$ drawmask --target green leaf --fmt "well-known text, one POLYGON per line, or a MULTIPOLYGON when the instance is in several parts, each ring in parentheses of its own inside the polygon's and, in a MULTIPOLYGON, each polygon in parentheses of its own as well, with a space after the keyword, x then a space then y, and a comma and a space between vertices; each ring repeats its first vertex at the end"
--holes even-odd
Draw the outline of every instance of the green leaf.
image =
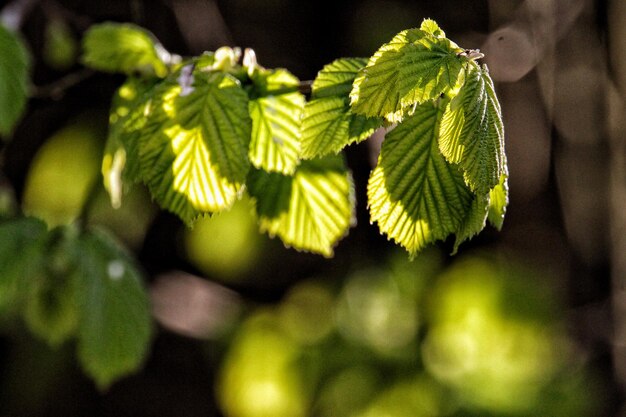
POLYGON ((46 25, 44 36, 44 42, 42 54, 44 62, 53 69, 60 71, 64 71, 69 69, 75 64, 78 53, 78 43, 74 36, 70 27, 65 20, 56 17, 49 20, 46 25))
POLYGON ((431 35, 431 25, 426 25, 423 29, 411 29, 400 32, 388 43, 383 45, 369 60, 367 66, 359 71, 350 94, 353 112, 367 116, 383 116, 392 122, 400 121, 414 105, 439 97, 440 95, 456 88, 459 75, 462 69, 462 63, 467 59, 458 55, 463 50, 446 38, 431 35))
POLYGON ((330 97, 340 97, 349 99, 349 94, 352 89, 352 85, 359 71, 367 65, 368 58, 340 58, 324 66, 322 70, 317 74, 312 86, 312 99, 318 99, 330 97))
POLYGON ((41 252, 41 261, 37 263, 37 267, 29 279, 24 309, 24 319, 31 332, 55 347, 74 335, 77 328, 80 314, 78 304, 76 271, 78 254, 78 236, 77 229, 72 227, 61 227, 48 233, 46 246, 41 252))
POLYGON ((150 107, 154 82, 131 77, 117 90, 113 98, 109 119, 109 131, 102 164, 102 172, 105 188, 110 196, 113 208, 120 208, 124 186, 141 180, 140 169, 139 144, 141 135, 145 133, 146 113, 150 107))
POLYGON ((0 136, 6 136, 10 134, 24 111, 27 99, 28 91, 28 84, 30 65, 30 56, 23 42, 18 35, 8 30, 0 24, 0 132, 0 136))
POLYGON ((435 37, 444 38, 446 37, 445 33, 438 25, 434 20, 430 19, 424 19, 421 25, 420 29, 426 33, 431 35, 435 37))
POLYGON ((439 152, 437 141, 438 135, 438 125, 442 111, 429 102, 416 108, 415 113, 390 132, 383 143, 377 166, 371 174, 368 185, 368 198, 372 222, 377 222, 381 231, 406 248, 412 256, 428 244, 438 240, 443 240, 450 234, 455 233, 464 221, 471 202, 472 194, 464 183, 462 175, 456 166, 449 164, 439 152))
POLYGON ((485 194, 499 183, 501 177, 506 171, 506 160, 504 150, 504 134, 500 106, 495 93, 493 85, 486 66, 480 67, 474 63, 469 63, 465 81, 458 94, 449 103, 442 119, 439 143, 441 151, 449 162, 460 164, 464 172, 464 177, 470 188, 478 194, 485 194))
POLYGON ((321 254, 327 257, 333 256, 333 248, 337 241, 345 235, 353 222, 354 202, 353 184, 342 157, 333 155, 322 159, 303 161, 292 177, 279 174, 260 171, 252 171, 247 182, 250 194, 256 200, 256 211, 260 221, 260 228, 271 236, 278 235, 286 245, 297 249, 321 254))
POLYGON ((4 315, 11 312, 15 312, 22 302, 30 278, 39 266, 43 257, 43 251, 47 230, 45 223, 40 220, 32 218, 21 218, 0 224, 0 314, 4 315))
POLYGON ((144 29, 132 24, 107 22, 91 26, 85 34, 83 40, 83 53, 82 60, 83 64, 97 70, 105 72, 132 74, 137 73, 165 77, 168 73, 166 62, 170 60, 169 54, 156 40, 152 34, 144 29))
POLYGON ((81 316, 78 332, 78 357, 85 372, 92 377, 101 389, 108 387, 114 381, 138 369, 147 355, 152 330, 150 312, 147 295, 142 285, 141 277, 130 257, 126 254, 119 244, 101 232, 92 231, 85 234, 81 240, 78 275, 81 316))
POLYGON ((301 128, 301 119, 305 101, 304 96, 296 90, 300 81, 286 70, 264 70, 256 71, 252 79, 254 84, 253 97, 249 103, 249 110, 252 121, 252 129, 249 153, 250 161, 254 167, 270 172, 277 172, 289 175, 293 173, 299 161, 301 128))
POLYGON ((456 254, 461 243, 472 238, 483 230, 486 223, 489 205, 489 199, 487 195, 483 196, 475 196, 467 213, 465 218, 456 234, 456 238, 452 254, 456 254))
POLYGON ((502 175, 500 179, 500 183, 493 188, 489 193, 489 206, 488 219, 491 225, 498 230, 501 230, 506 212, 506 208, 509 202, 508 195, 508 175, 502 175))
POLYGON ((487 219, 497 230, 501 230, 508 202, 508 187, 507 176, 503 174, 499 184, 494 187, 487 195, 475 195, 470 209, 459 230, 456 234, 456 239, 452 255, 457 253, 459 245, 465 241, 472 238, 484 229, 487 219))
POLYGON ((366 65, 367 60, 363 58, 344 58, 327 65, 319 72, 312 86, 312 100, 307 103, 304 110, 302 148, 302 157, 308 159, 338 152, 348 145, 362 141, 369 137, 382 123, 381 118, 369 118, 355 114, 350 110, 349 95, 354 80, 358 71, 366 65))
POLYGON ((218 72, 209 73, 197 72, 192 75, 193 83, 184 88, 171 78, 155 88, 149 116, 140 141, 141 175, 153 196, 162 207, 176 214, 188 224, 203 213, 216 212, 229 208, 239 196, 250 166, 248 155, 251 125, 248 109, 248 97, 237 80, 230 75, 218 72))

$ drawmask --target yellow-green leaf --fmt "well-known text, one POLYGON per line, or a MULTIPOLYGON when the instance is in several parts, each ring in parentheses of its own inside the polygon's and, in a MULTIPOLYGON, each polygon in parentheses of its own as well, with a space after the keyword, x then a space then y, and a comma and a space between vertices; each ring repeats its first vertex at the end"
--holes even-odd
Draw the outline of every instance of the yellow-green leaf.
POLYGON ((457 231, 464 221, 473 195, 464 183, 462 175, 457 166, 449 164, 443 157, 439 151, 437 142, 439 125, 442 110, 429 102, 417 107, 414 113, 389 133, 383 143, 377 166, 371 174, 368 185, 368 198, 371 220, 378 223, 380 230, 390 238, 403 246, 413 255, 430 243, 440 240, 457 231))
POLYGON ((110 196, 112 205, 116 208, 120 207, 125 185, 141 180, 140 170, 139 143, 141 135, 145 133, 146 113, 150 107, 151 99, 151 93, 154 87, 154 82, 131 77, 118 89, 113 98, 109 119, 109 131, 102 163, 102 173, 104 181, 104 186, 110 196))
POLYGON ((305 105, 303 124, 302 157, 308 159, 339 152, 347 145, 365 140, 382 124, 382 118, 370 118, 352 113, 349 102, 349 94, 354 80, 358 71, 366 65, 367 60, 363 58, 344 58, 327 65, 319 72, 312 86, 312 100, 305 105))
POLYGON ((138 73, 165 77, 168 73, 166 62, 170 60, 169 54, 158 42, 150 32, 134 24, 106 22, 92 26, 85 34, 83 40, 83 52, 82 61, 85 65, 100 71, 109 72, 116 72, 128 74, 138 73))
POLYGON ((341 156, 334 155, 321 159, 303 161, 292 177, 279 174, 260 171, 252 171, 248 180, 248 190, 256 202, 256 208, 261 230, 273 236, 278 235, 285 244, 296 249, 317 253, 329 257, 333 255, 333 247, 347 232, 353 222, 354 194, 352 179, 341 156))
POLYGON ((465 58, 458 55, 463 50, 446 38, 433 35, 431 25, 426 25, 423 29, 411 29, 400 32, 388 43, 383 45, 369 60, 367 66, 359 71, 350 94, 352 110, 356 113, 368 116, 383 116, 393 122, 400 121, 414 105, 433 99, 455 88, 465 58))
POLYGON ((504 133, 500 108, 489 73, 486 66, 480 67, 471 61, 468 65, 465 81, 458 94, 449 103, 442 119, 439 142, 440 150, 449 162, 459 164, 464 172, 464 177, 470 188, 478 194, 486 194, 499 183, 502 176, 506 171, 506 160, 504 150, 504 133))
POLYGON ((491 190, 489 194, 489 208, 488 219, 491 225, 498 230, 501 230, 503 224, 507 206, 509 201, 508 192, 508 175, 501 175, 500 183, 491 190))
POLYGON ((305 100, 304 96, 297 91, 299 80, 286 70, 262 70, 256 71, 252 80, 253 84, 252 98, 249 104, 249 109, 252 120, 252 129, 249 153, 250 161, 254 167, 270 172, 277 172, 285 174, 293 174, 299 161, 301 132, 301 121, 305 100))
POLYGON ((250 165, 248 157, 251 123, 248 111, 248 96, 234 77, 220 72, 196 72, 191 75, 192 82, 182 87, 178 82, 179 78, 171 78, 155 88, 146 123, 140 142, 141 176, 155 199, 162 207, 176 214, 188 224, 202 214, 228 209, 238 199, 250 165))

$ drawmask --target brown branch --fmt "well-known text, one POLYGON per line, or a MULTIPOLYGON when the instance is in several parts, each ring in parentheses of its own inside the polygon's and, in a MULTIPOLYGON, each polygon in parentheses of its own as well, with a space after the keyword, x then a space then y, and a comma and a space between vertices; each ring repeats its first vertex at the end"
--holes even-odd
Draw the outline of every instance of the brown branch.
POLYGON ((298 91, 303 94, 309 95, 312 91, 312 87, 313 81, 311 80, 308 80, 304 81, 300 81, 298 88, 298 91))
POLYGON ((67 75, 49 84, 41 86, 34 86, 31 88, 30 95, 31 98, 38 98, 42 99, 49 98, 53 100, 58 100, 62 98, 68 89, 76 85, 90 77, 94 74, 93 70, 86 68, 67 75))

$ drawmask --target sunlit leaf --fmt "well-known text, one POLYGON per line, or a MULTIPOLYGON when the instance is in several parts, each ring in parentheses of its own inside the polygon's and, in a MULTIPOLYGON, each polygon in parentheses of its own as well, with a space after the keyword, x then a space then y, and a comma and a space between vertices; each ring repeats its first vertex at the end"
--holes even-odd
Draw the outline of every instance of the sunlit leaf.
POLYGON ((366 65, 367 60, 363 58, 344 58, 327 65, 319 72, 312 86, 312 99, 305 106, 303 123, 302 154, 303 158, 312 158, 338 152, 346 146, 364 140, 372 134, 382 123, 381 118, 370 118, 355 114, 350 110, 349 95, 354 80, 358 71, 366 65))
POLYGON ((52 346, 57 346, 76 333, 80 314, 78 305, 77 282, 76 272, 78 253, 78 234, 76 228, 70 227, 60 227, 50 232, 47 237, 47 242, 40 254, 41 258, 27 283, 26 297, 24 303, 24 319, 32 333, 44 340, 52 346))
POLYGON ((486 66, 480 67, 474 63, 469 63, 464 83, 458 94, 450 101, 442 119, 440 137, 440 150, 449 162, 460 164, 464 172, 464 177, 469 187, 478 194, 485 194, 499 183, 501 177, 506 171, 506 162, 504 150, 504 134, 500 107, 486 66))
POLYGON ((47 229, 45 223, 40 220, 32 218, 23 218, 0 223, 0 315, 15 311, 20 306, 30 278, 41 262, 47 229))
POLYGON ((420 27, 420 29, 426 33, 436 37, 442 38, 446 37, 445 33, 438 25, 434 20, 430 19, 424 19, 420 27))
POLYGON ((508 194, 508 175, 501 175, 500 183, 491 190, 489 194, 489 208, 488 219, 491 225, 498 230, 501 230, 506 212, 506 209, 509 201, 508 194))
POLYGON ((146 115, 151 103, 151 93, 154 87, 154 82, 130 77, 117 91, 113 98, 109 119, 109 131, 102 164, 102 172, 105 188, 110 196, 112 205, 116 208, 120 207, 125 184, 136 182, 141 179, 140 172, 139 143, 141 135, 145 133, 146 115))
POLYGON ((432 104, 427 103, 417 107, 415 113, 390 132, 383 143, 377 166, 370 176, 368 187, 368 197, 371 220, 377 222, 381 231, 406 248, 412 256, 428 244, 438 240, 443 240, 449 235, 456 232, 464 220, 471 201, 472 194, 465 185, 461 174, 457 167, 448 163, 439 152, 437 141, 438 135, 438 124, 442 111, 432 104))
POLYGON ((292 175, 299 161, 302 113, 305 102, 304 96, 296 90, 300 81, 286 70, 258 70, 253 78, 252 98, 249 103, 249 109, 252 120, 252 132, 249 153, 251 164, 257 168, 270 172, 278 172, 292 175))
POLYGON ((87 66, 105 72, 118 72, 127 74, 140 73, 149 75, 153 74, 159 77, 166 77, 168 70, 165 61, 169 60, 169 55, 150 33, 144 29, 132 24, 107 22, 91 26, 84 36, 83 41, 83 51, 82 62, 87 66))
POLYGON ((30 66, 30 56, 22 40, 14 33, 5 28, 0 23, 0 136, 5 136, 10 134, 24 111, 27 98, 28 79, 30 66))
POLYGON ((333 255, 333 247, 337 241, 345 235, 353 221, 354 199, 354 191, 351 177, 347 171, 344 161, 340 156, 331 156, 323 159, 304 161, 297 169, 293 177, 259 171, 251 172, 248 182, 249 191, 256 201, 256 209, 262 231, 268 232, 271 236, 278 235, 284 243, 297 249, 321 254, 328 257, 333 255))
POLYGON ((142 285, 141 277, 131 259, 116 242, 102 232, 90 231, 81 238, 78 275, 78 291, 81 302, 80 308, 81 316, 78 332, 78 357, 85 372, 92 377, 100 388, 105 388, 118 379, 138 369, 146 357, 151 334, 151 321, 147 295, 142 285))
POLYGON ((185 93, 176 80, 168 80, 157 87, 154 92, 152 106, 140 143, 141 175, 153 196, 162 207, 176 214, 188 224, 202 213, 215 212, 229 208, 238 197, 250 166, 248 155, 251 125, 248 109, 248 97, 236 79, 227 74, 216 72, 211 73, 197 72, 192 75, 193 83, 185 93))
POLYGON ((393 122, 401 120, 414 105, 434 99, 456 87, 464 58, 458 55, 463 50, 446 38, 435 36, 430 33, 434 29, 427 23, 424 29, 411 29, 400 32, 388 43, 383 45, 369 60, 367 66, 359 71, 350 94, 353 112, 367 116, 383 116, 393 122))

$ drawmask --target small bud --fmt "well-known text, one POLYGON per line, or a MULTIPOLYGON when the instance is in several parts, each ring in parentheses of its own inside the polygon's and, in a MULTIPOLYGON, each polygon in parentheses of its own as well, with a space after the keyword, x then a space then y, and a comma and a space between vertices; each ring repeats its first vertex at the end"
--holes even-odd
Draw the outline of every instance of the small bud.
POLYGON ((253 49, 250 48, 246 48, 244 52, 243 60, 242 64, 247 70, 248 76, 251 77, 255 70, 258 65, 256 55, 253 49))
POLYGON ((220 47, 215 53, 215 62, 213 65, 213 69, 219 69, 217 70, 227 71, 235 66, 237 61, 236 54, 232 48, 228 47, 220 47))

